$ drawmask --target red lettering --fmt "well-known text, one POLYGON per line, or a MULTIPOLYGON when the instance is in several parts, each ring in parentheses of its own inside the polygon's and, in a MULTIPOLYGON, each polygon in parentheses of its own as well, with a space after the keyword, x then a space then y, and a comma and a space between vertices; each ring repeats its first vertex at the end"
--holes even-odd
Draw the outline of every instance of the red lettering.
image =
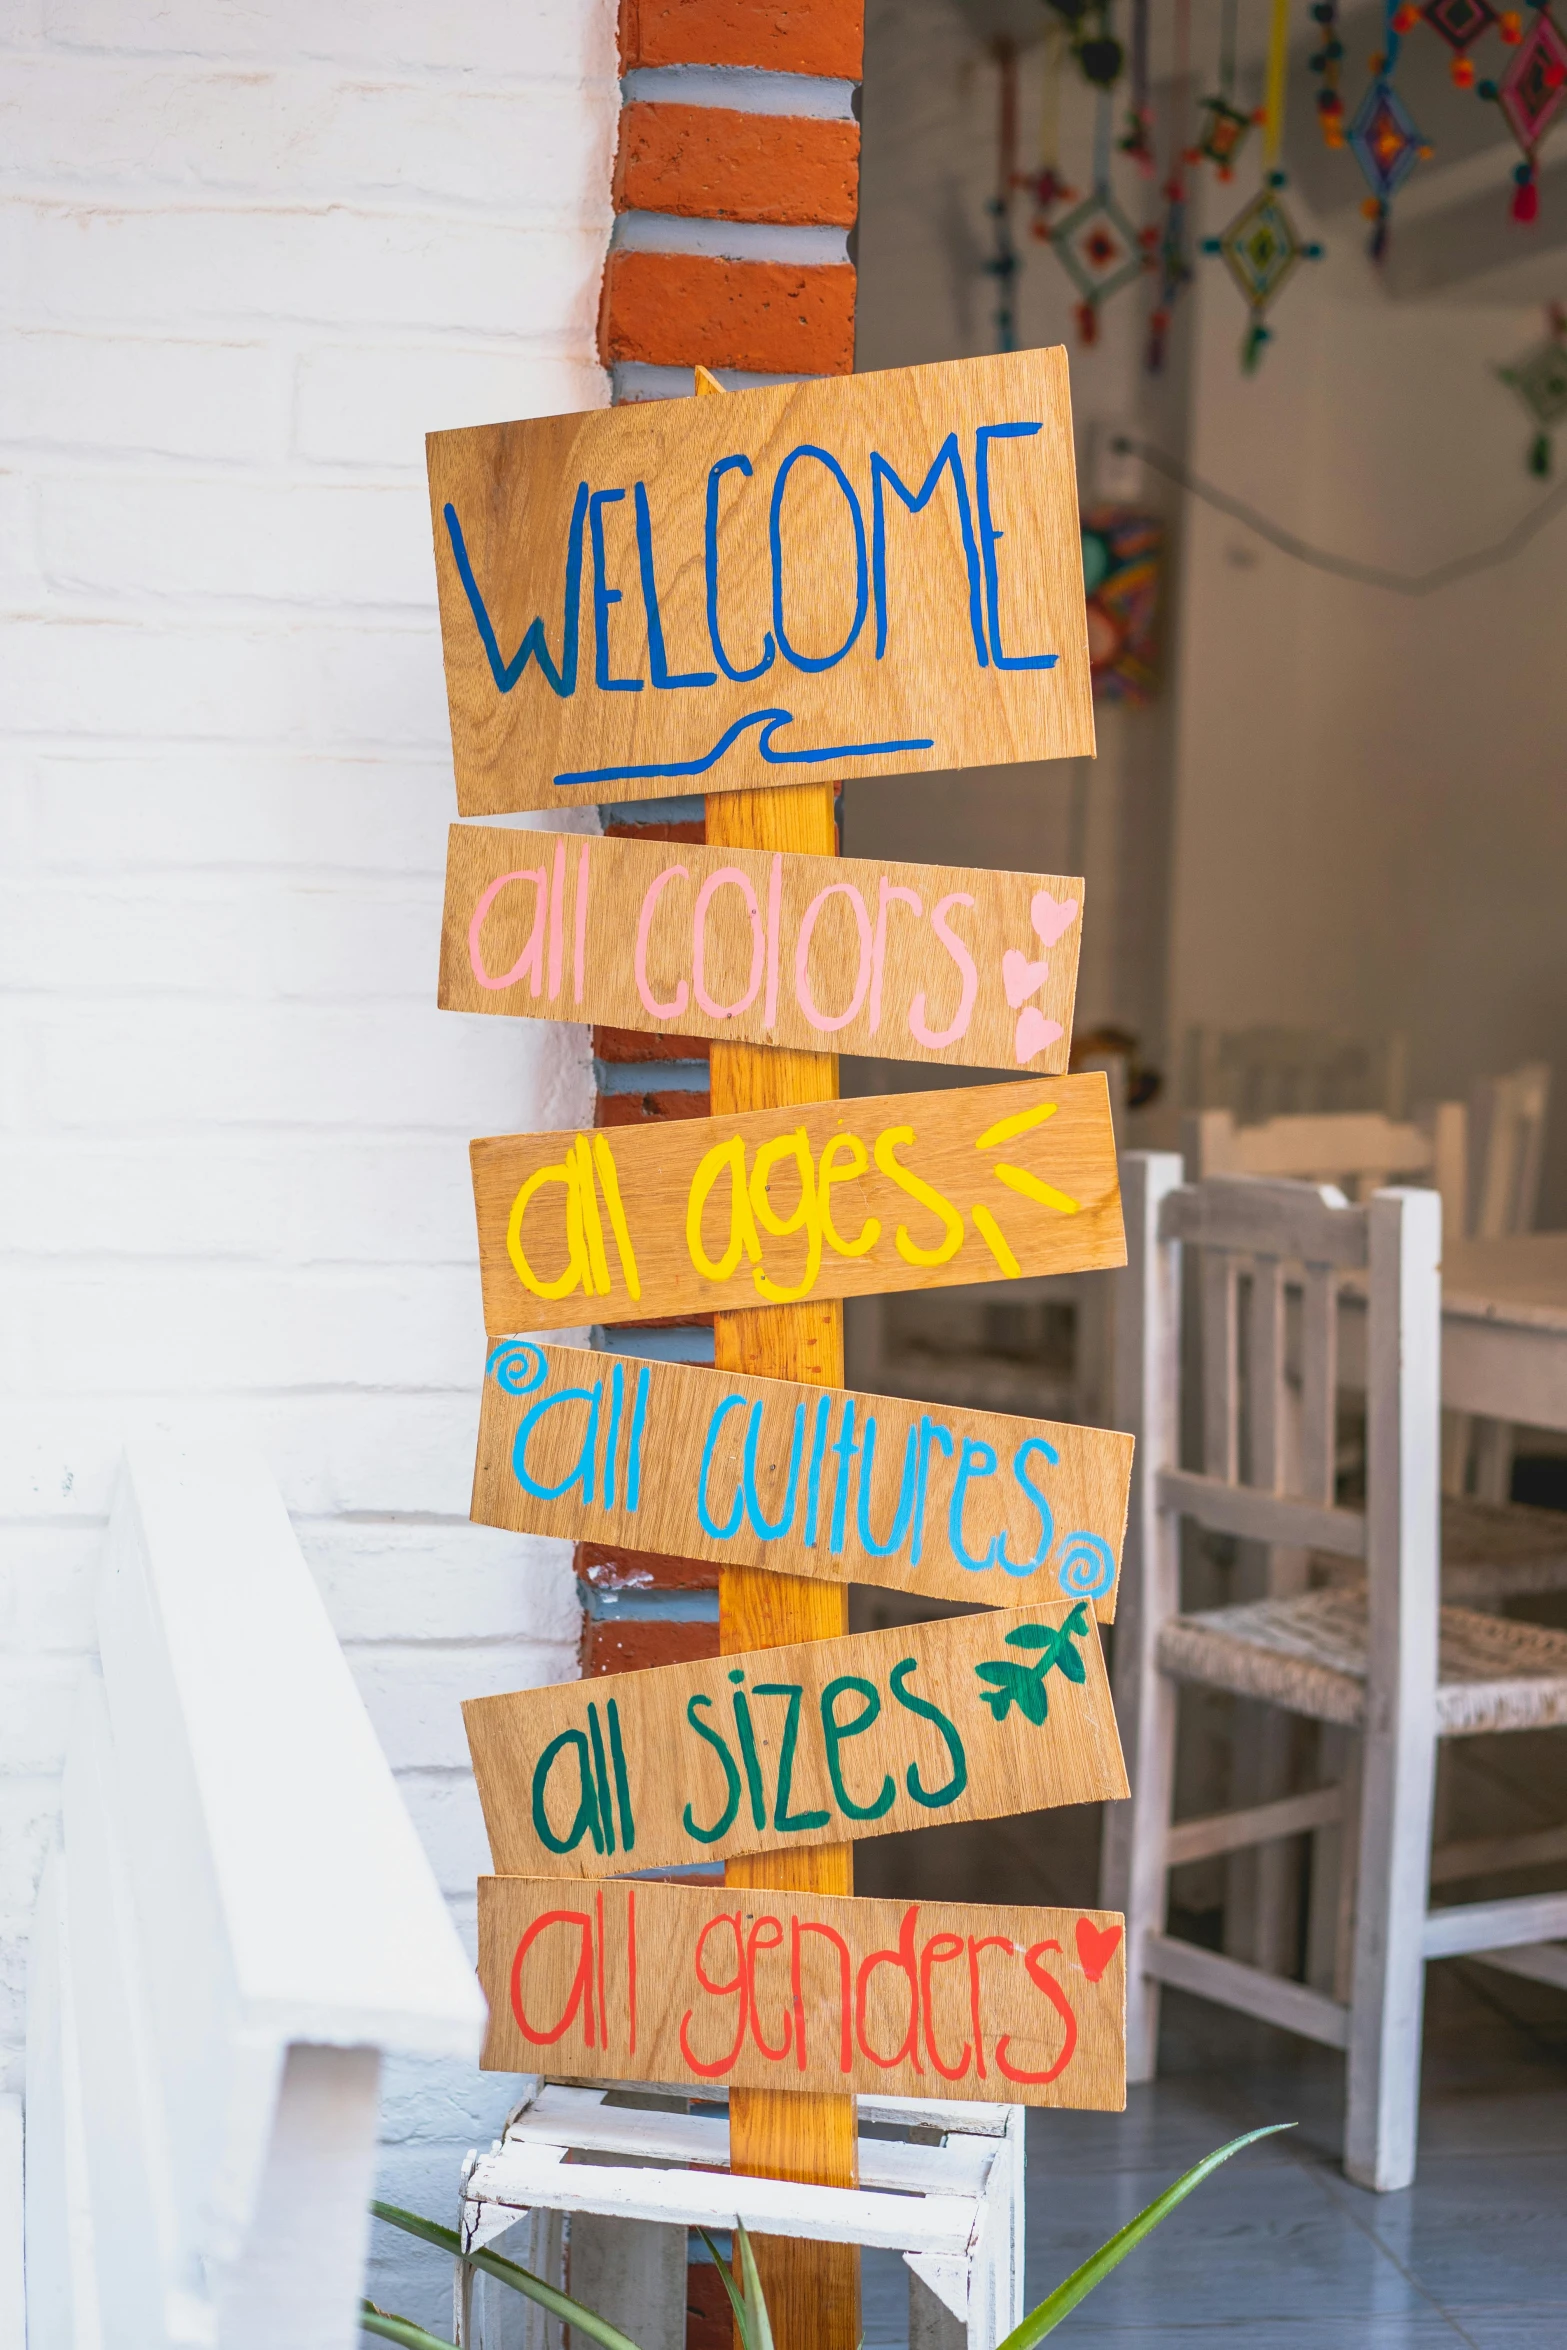
POLYGON ((985 1948, 996 1947, 1011 1953, 1014 1947, 1009 1938, 996 1936, 978 1938, 970 1936, 968 1940, 970 2006, 978 2075, 980 2079, 988 2078, 985 2056, 980 2000, 979 1957, 985 1948))
POLYGON ((740 2004, 735 2040, 727 2056, 711 2065, 698 2059, 690 2046, 688 2030, 695 2010, 687 2010, 679 2026, 679 2044, 683 2056, 694 2071, 703 2078, 718 2078, 730 2070, 738 2057, 746 2033, 749 2004, 746 1977, 746 1956, 741 1914, 721 1913, 708 1921, 698 1938, 694 1956, 694 1966, 698 1981, 705 1991, 720 1997, 738 1993, 740 2004), (719 1926, 728 1926, 734 1934, 736 1949, 736 1973, 732 1983, 722 1984, 711 1980, 705 1971, 703 1954, 707 1937, 719 1926))
POLYGON ((920 1991, 926 2044, 932 2063, 946 2080, 960 2080, 966 2075, 973 2057, 970 2043, 965 2043, 961 2059, 956 2067, 950 2067, 942 2060, 936 2036, 931 1979, 933 1968, 962 1955, 965 1943, 961 1936, 939 1932, 926 1943, 920 1957, 920 1991))
POLYGON ((579 2005, 583 2008, 583 2030, 586 2047, 594 2047, 593 1998, 594 1937, 588 1914, 555 1909, 536 1918, 520 1940, 512 1964, 510 1986, 512 2011, 524 2038, 534 2045, 552 2045, 561 2039, 575 2019, 579 2005), (568 2002, 559 2022, 551 2030, 537 2030, 529 2023, 522 2001, 521 1977, 524 1961, 535 1940, 550 1926, 562 1923, 578 1927, 580 1934, 580 1953, 568 2002))
POLYGON ((1075 2014, 1059 1982, 1039 1962, 1041 1953, 1048 1951, 1061 1953, 1062 1945, 1052 1938, 1033 1945, 1024 1955, 1024 1962, 1031 1979, 1050 2001, 1065 2024, 1066 2029, 1063 2047, 1055 2062, 1044 2072, 1031 2072, 1015 2069, 1007 2061, 1008 2036, 998 2042, 995 2052, 997 2066, 1010 2081, 1036 2085, 1048 2084, 1059 2076, 1071 2059, 1076 2047, 1078 2030, 1075 2014))
POLYGON ((802 1990, 801 1943, 805 1935, 814 1934, 836 1946, 840 1965, 840 2071, 846 2075, 851 2071, 853 2058, 850 2010, 851 1960, 847 1944, 842 1935, 828 1925, 791 1917, 791 2002, 794 2016, 797 2069, 804 2071, 807 2065, 806 2021, 802 1990))
POLYGON ((784 1941, 783 1926, 775 1916, 766 1915, 756 1919, 752 1925, 746 1946, 746 1988, 751 2034, 760 2052, 771 2061, 779 2061, 787 2057, 791 2043, 791 2022, 789 2008, 784 2010, 784 2037, 781 2045, 775 2049, 766 2041, 761 2029, 755 1970, 758 1952, 780 1948, 784 1941), (765 1929, 771 1929, 771 1939, 762 1939, 765 1929))
POLYGON ((890 2070, 908 2062, 916 2074, 924 2074, 919 2058, 920 1987, 914 1956, 915 1929, 919 1908, 911 1904, 901 1924, 897 1948, 871 1952, 861 1964, 856 1982, 855 2015, 856 2038, 863 2053, 881 2069, 890 2070), (902 1971, 908 1980, 910 1999, 909 2025, 902 2042, 893 2054, 884 2058, 867 2041, 865 2023, 870 1980, 877 1967, 888 1964, 902 1971))

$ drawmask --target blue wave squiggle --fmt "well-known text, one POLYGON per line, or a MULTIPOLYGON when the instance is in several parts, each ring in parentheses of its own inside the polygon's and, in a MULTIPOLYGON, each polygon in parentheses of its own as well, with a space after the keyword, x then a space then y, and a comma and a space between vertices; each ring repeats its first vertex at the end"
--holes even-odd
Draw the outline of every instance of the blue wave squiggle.
POLYGON ((874 743, 839 745, 807 750, 776 750, 771 738, 780 726, 794 723, 793 714, 781 708, 756 711, 734 722, 710 750, 690 760, 559 773, 552 780, 557 787, 564 788, 624 781, 649 781, 693 777, 709 772, 742 734, 754 726, 762 728, 757 747, 763 759, 769 764, 801 764, 824 763, 850 758, 890 755, 934 748, 933 738, 915 738, 874 743))

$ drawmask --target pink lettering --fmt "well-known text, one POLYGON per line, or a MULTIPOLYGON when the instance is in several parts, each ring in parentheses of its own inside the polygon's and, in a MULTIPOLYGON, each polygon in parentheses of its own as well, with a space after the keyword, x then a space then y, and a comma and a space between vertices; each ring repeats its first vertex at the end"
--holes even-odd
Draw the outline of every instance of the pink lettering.
POLYGON ((782 855, 775 852, 770 868, 768 888, 766 992, 764 1002, 764 1027, 770 1034, 776 1023, 778 989, 781 907, 782 855))
POLYGON ((563 960, 563 907, 565 856, 564 842, 557 840, 554 852, 550 897, 549 976, 549 994, 552 1003, 560 994, 563 960))
POLYGON ((521 869, 499 876, 487 886, 479 898, 469 925, 468 946, 471 968, 479 986, 494 992, 511 986, 527 975, 531 980, 531 992, 536 999, 541 993, 544 940, 545 869, 521 869), (532 927, 521 956, 503 976, 491 976, 484 962, 481 945, 482 929, 489 910, 501 891, 512 882, 531 882, 536 889, 532 927))
POLYGON ((761 913, 751 882, 740 869, 731 867, 714 870, 699 888, 693 914, 693 985, 697 1004, 710 1018, 732 1019, 750 1008, 762 983, 766 944, 761 913), (752 957, 747 987, 741 998, 731 1005, 720 1004, 708 992, 705 973, 707 912, 716 892, 725 885, 737 887, 741 893, 752 925, 752 957))
POLYGON ((585 840, 580 847, 574 904, 573 999, 579 1006, 583 998, 587 918, 590 872, 590 846, 585 840))
POLYGON ((950 893, 936 903, 931 916, 933 930, 959 969, 961 977, 960 999, 953 1020, 946 1029, 935 1033, 926 1024, 926 995, 923 989, 913 997, 908 1016, 910 1032, 927 1050, 949 1047, 966 1033, 977 993, 978 980, 976 967, 964 940, 946 923, 945 915, 952 906, 974 907, 974 899, 965 893, 950 893))
POLYGON ((689 869, 678 863, 667 868, 657 876, 647 891, 640 912, 634 950, 634 977, 640 999, 645 1009, 657 1019, 675 1019, 685 1012, 690 997, 685 979, 678 981, 674 998, 666 1003, 659 1002, 650 991, 646 967, 650 933, 659 898, 666 885, 676 878, 689 878, 689 869))
POLYGON ((904 903, 918 916, 923 914, 922 900, 910 889, 890 885, 884 876, 879 878, 878 903, 872 958, 872 976, 869 1000, 869 1023, 871 1035, 878 1032, 882 1016, 884 970, 888 907, 894 903, 904 903))
POLYGON ((811 901, 802 919, 795 952, 795 984, 797 1000, 808 1022, 819 1034, 842 1030, 861 1013, 871 983, 873 964, 872 922, 861 894, 854 885, 844 882, 829 885, 811 901), (831 1016, 822 1013, 813 999, 808 980, 808 960, 813 933, 819 915, 829 899, 839 894, 849 899, 855 916, 859 945, 859 957, 854 991, 844 1012, 831 1016))

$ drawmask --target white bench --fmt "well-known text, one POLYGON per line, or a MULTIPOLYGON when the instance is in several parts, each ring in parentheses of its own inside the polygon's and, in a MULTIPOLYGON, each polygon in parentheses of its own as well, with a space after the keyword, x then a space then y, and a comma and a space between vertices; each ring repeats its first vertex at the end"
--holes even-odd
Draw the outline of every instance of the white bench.
POLYGON ((46 1869, 31 1952, 26 2107, 27 2350, 352 2350, 358 2339, 383 2052, 476 2059, 484 2003, 267 1471, 256 1457, 140 1448, 124 1472, 111 1519, 98 1611, 100 1664, 85 1676, 67 1754, 61 1839, 46 1869))
MULTIPOLYGON (((696 2228, 809 2238, 897 2250, 910 2269, 910 2350, 991 2350, 1023 2316, 1024 2109, 1005 2105, 860 2097, 859 2188, 810 2186, 730 2174, 728 2116, 680 2110, 690 2092, 627 2085, 626 2096, 661 2095, 673 2111, 607 2102, 609 2091, 539 2081, 488 2154, 470 2156, 463 2174, 460 2231, 465 2249, 496 2248, 556 2285, 566 2284, 574 2295, 631 2333, 643 2350, 684 2350, 688 2231, 696 2228), (899 2139, 866 2135, 867 2127, 897 2128, 899 2139)), ((537 2309, 507 2287, 460 2263, 456 2280, 455 2337, 464 2350, 543 2350, 558 2337, 537 2309)))

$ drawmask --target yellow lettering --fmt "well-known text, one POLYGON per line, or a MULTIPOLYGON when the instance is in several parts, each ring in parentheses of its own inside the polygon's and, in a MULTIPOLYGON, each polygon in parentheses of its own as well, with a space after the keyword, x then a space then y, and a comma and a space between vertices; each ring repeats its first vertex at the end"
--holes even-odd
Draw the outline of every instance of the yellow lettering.
POLYGON ((573 1149, 577 1194, 581 1206, 588 1263, 592 1287, 600 1295, 609 1294, 610 1286, 601 1220, 599 1216, 589 1144, 586 1137, 578 1134, 573 1149))
POLYGON ((1021 1267, 992 1215, 982 1204, 975 1204, 971 1210, 976 1226, 1007 1278, 1019 1277, 1021 1267))
POLYGON ((945 1238, 933 1249, 921 1248, 910 1237, 906 1227, 899 1225, 895 1236, 897 1249, 907 1263, 926 1266, 945 1264, 957 1253, 964 1236, 964 1219, 941 1194, 897 1162, 895 1147, 915 1142, 914 1130, 906 1125, 885 1130, 876 1138, 873 1155, 878 1169, 903 1191, 941 1219, 945 1227, 945 1238))
POLYGON ((639 1302, 642 1293, 637 1264, 618 1182, 618 1175, 611 1149, 603 1133, 595 1132, 593 1143, 593 1155, 615 1239, 623 1276, 631 1299, 639 1302))
POLYGON ((532 1294, 547 1301, 566 1297, 581 1283, 591 1287, 584 1246, 583 1221, 574 1153, 567 1161, 539 1167, 527 1178, 513 1201, 507 1228, 507 1251, 520 1280, 532 1294), (566 1188, 565 1218, 568 1254, 566 1268, 556 1280, 546 1283, 535 1274, 522 1248, 522 1224, 527 1209, 535 1194, 546 1185, 559 1183, 566 1188))
POLYGON ((758 1151, 749 1184, 749 1200, 757 1222, 770 1233, 783 1238, 803 1229, 807 1236, 807 1251, 803 1277, 796 1286, 786 1287, 773 1282, 759 1265, 752 1274, 757 1293, 773 1303, 792 1302, 810 1293, 819 1272, 822 1249, 822 1229, 816 1191, 814 1159, 804 1128, 790 1135, 772 1138, 758 1151), (768 1187, 774 1167, 792 1156, 800 1176, 800 1197, 787 1217, 780 1218, 771 1203, 768 1187))
POLYGON ((975 1148, 983 1149, 1001 1145, 1035 1128, 1057 1113, 1058 1104, 1051 1102, 1037 1105, 995 1123, 977 1138, 975 1148))
POLYGON ((760 1262, 762 1252, 747 1191, 744 1146, 736 1135, 727 1142, 713 1146, 701 1161, 690 1184, 686 1220, 686 1239, 690 1260, 698 1271, 713 1282, 725 1282, 734 1274, 743 1249, 753 1266, 760 1262), (703 1239, 703 1214, 710 1194, 726 1167, 730 1177, 729 1239, 723 1256, 716 1263, 707 1256, 703 1239))
POLYGON ((1001 1162, 992 1170, 1002 1182, 1018 1193, 1065 1214, 1076 1214, 1080 1209, 1079 1202, 1025 1170, 1001 1162))
POLYGON ((866 1220, 857 1239, 850 1243, 839 1235, 832 1219, 831 1190, 835 1184, 855 1179, 867 1171, 870 1162, 864 1144, 856 1135, 840 1134, 829 1141, 822 1155, 818 1184, 819 1217, 823 1234, 836 1253, 851 1258, 867 1254, 881 1236, 881 1223, 873 1217, 866 1220), (849 1163, 840 1169, 835 1163, 840 1152, 849 1154, 849 1163))

